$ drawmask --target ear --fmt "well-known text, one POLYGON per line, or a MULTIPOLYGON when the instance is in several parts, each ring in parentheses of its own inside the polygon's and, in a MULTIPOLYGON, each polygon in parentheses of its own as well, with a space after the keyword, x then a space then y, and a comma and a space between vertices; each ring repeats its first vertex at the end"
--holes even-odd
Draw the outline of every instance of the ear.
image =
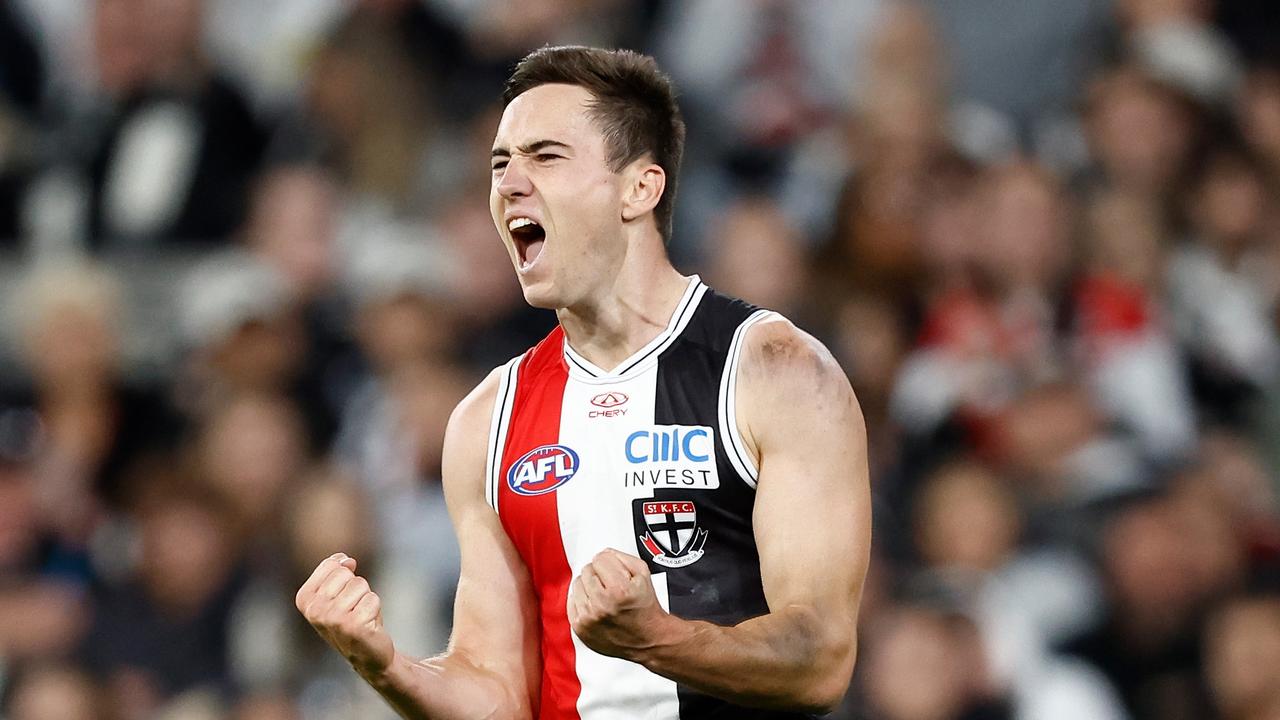
POLYGON ((626 179, 622 201, 622 218, 624 222, 629 222, 653 211, 660 200, 665 189, 665 171, 659 166, 651 162, 636 161, 625 174, 626 179))

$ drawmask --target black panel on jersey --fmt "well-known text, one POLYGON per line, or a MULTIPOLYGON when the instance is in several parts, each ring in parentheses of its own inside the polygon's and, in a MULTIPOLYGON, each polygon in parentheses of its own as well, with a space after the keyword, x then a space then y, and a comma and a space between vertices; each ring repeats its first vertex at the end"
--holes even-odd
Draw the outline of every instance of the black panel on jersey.
MULTIPOLYGON (((708 290, 687 327, 659 360, 655 404, 655 425, 702 425, 715 429, 715 448, 719 487, 713 490, 654 489, 654 502, 693 502, 696 507, 696 532, 706 531, 701 548, 705 554, 686 567, 668 568, 650 562, 651 571, 666 574, 670 612, 681 618, 703 620, 727 627, 767 613, 751 519, 755 493, 740 477, 726 455, 726 441, 719 433, 719 386, 735 330, 759 308, 708 290)), ((796 720, 815 717, 805 714, 743 708, 678 685, 681 719, 796 720)), ((637 528, 645 527, 637 504, 637 528)), ((640 547, 640 557, 650 557, 640 547)))

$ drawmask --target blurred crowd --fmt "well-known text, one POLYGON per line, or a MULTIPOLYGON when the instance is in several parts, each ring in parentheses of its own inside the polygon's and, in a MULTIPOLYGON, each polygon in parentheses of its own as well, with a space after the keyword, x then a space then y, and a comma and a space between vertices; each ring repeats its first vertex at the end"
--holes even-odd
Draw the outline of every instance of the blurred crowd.
POLYGON ((0 0, 0 710, 6 720, 322 720, 390 715, 292 608, 293 593, 318 560, 340 549, 356 557, 385 601, 386 621, 403 650, 424 656, 445 647, 459 560, 439 485, 441 437, 451 408, 485 372, 542 337, 555 317, 526 307, 488 215, 488 157, 504 75, 527 50, 552 42, 631 47, 655 54, 677 83, 690 131, 672 249, 678 265, 721 290, 781 311, 827 342, 847 370, 868 418, 875 517, 873 560, 864 598, 858 668, 841 720, 1280 720, 1280 6, 1267 0, 250 0, 0 0))

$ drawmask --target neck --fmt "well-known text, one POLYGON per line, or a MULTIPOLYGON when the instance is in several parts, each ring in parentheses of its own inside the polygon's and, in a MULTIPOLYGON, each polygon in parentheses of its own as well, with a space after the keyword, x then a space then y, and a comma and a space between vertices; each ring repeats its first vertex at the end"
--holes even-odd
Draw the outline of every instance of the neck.
POLYGON ((633 263, 639 258, 629 258, 613 282, 606 287, 600 295, 571 307, 558 309, 557 316, 573 349, 596 366, 610 371, 665 330, 675 309, 688 286, 689 279, 678 272, 663 255, 633 263))

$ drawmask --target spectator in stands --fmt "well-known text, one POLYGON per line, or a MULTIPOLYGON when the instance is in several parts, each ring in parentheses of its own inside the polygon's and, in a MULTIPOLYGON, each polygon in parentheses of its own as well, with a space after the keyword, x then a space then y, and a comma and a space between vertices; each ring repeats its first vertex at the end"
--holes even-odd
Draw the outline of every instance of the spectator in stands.
POLYGON ((138 523, 139 561, 121 581, 105 584, 95 591, 93 622, 82 653, 90 669, 107 684, 111 707, 126 708, 125 717, 148 717, 170 701, 188 692, 218 694, 228 689, 229 676, 227 650, 228 621, 232 598, 243 580, 237 572, 236 536, 229 511, 219 497, 196 489, 186 478, 157 474, 139 496, 132 509, 138 523))
POLYGON ((1072 288, 1071 340, 1078 364, 1096 405, 1129 432, 1149 459, 1165 463, 1186 459, 1195 450, 1196 414, 1186 357, 1176 341, 1172 320, 1164 310, 1166 261, 1171 234, 1161 208, 1149 198, 1118 188, 1098 188, 1085 211, 1083 267, 1072 288))
POLYGON ((404 210, 428 196, 423 177, 433 130, 433 109, 425 78, 399 37, 394 23, 382 22, 376 13, 356 13, 342 20, 324 42, 312 66, 307 91, 307 107, 333 145, 339 170, 350 193, 363 200, 404 210))
POLYGON ((1121 65, 1106 71, 1095 79, 1085 96, 1084 118, 1095 180, 1104 184, 1113 185, 1165 208, 1174 206, 1179 184, 1191 161, 1191 157, 1202 133, 1200 109, 1184 95, 1132 66, 1121 65))
POLYGON ((752 303, 775 310, 798 320, 807 310, 804 299, 809 286, 804 252, 806 243, 799 230, 785 215, 777 203, 766 197, 744 197, 725 208, 711 227, 716 228, 703 244, 711 257, 706 280, 713 286, 752 303))
POLYGON ((1026 518, 1010 486, 983 465, 962 461, 943 466, 927 478, 914 502, 914 530, 920 557, 938 582, 967 598, 993 685, 1007 690, 1016 718, 1123 718, 1125 713, 1108 681, 1085 663, 1065 659, 1052 651, 1052 646, 1095 622, 1101 609, 1100 586, 1083 560, 1061 546, 1024 544, 1026 518))
POLYGON ((1198 674, 1201 660, 1197 636, 1202 587, 1197 581, 1191 539, 1184 534, 1176 508, 1166 497, 1156 496, 1137 501, 1113 514, 1101 535, 1101 560, 1109 597, 1107 620, 1068 645, 1066 649, 1097 666, 1115 684, 1132 718, 1166 718, 1170 720, 1201 718, 1208 714, 1198 674))
POLYGON ((63 519, 66 537, 73 542, 86 542, 93 520, 97 500, 118 501, 135 469, 166 454, 175 445, 182 426, 161 390, 126 378, 123 339, 126 323, 122 281, 104 268, 92 265, 47 265, 29 275, 7 300, 19 327, 24 364, 30 376, 30 386, 16 391, 12 402, 32 408, 39 417, 44 438, 38 469, 42 491, 63 519))
POLYGON ((90 36, 97 87, 86 105, 60 108, 64 126, 47 162, 49 187, 63 187, 59 202, 41 202, 37 192, 30 205, 34 225, 46 230, 32 242, 62 244, 65 235, 96 251, 179 245, 202 247, 226 242, 244 218, 250 181, 266 144, 264 131, 237 87, 209 62, 202 49, 204 0, 98 0, 93 4, 90 36))
POLYGON ((244 234, 246 244, 263 262, 276 270, 288 286, 292 296, 305 303, 329 292, 333 286, 338 264, 336 241, 341 214, 342 190, 335 177, 319 165, 298 163, 275 166, 266 171, 257 182, 244 234))
POLYGON ((890 610, 872 630, 865 642, 862 677, 866 702, 875 720, 1011 720, 1013 716, 1007 700, 993 687, 979 637, 971 620, 963 614, 949 608, 935 608, 926 603, 911 603, 890 610))
POLYGON ((229 511, 235 537, 246 541, 239 549, 248 551, 269 567, 274 564, 275 548, 281 541, 278 519, 291 488, 300 481, 309 460, 305 425, 299 411, 285 397, 261 395, 231 396, 208 417, 200 433, 197 449, 202 479, 220 498, 229 511))
POLYGON ((968 278, 929 297, 917 348, 904 365, 893 400, 895 418, 914 434, 927 436, 952 419, 972 425, 979 437, 993 418, 1025 391, 1062 376, 1057 315, 1070 251, 1067 232, 1069 207, 1057 181, 1040 167, 1030 164, 1015 164, 991 169, 984 175, 976 207, 981 219, 974 238, 980 240, 970 255, 976 266, 968 278))
POLYGON ((1280 339, 1274 319, 1280 303, 1280 259, 1267 236, 1267 191, 1261 166, 1244 148, 1232 144, 1213 147, 1193 179, 1187 195, 1192 235, 1170 261, 1168 280, 1172 318, 1180 339, 1191 355, 1198 399, 1215 421, 1244 423, 1249 403, 1280 377, 1280 339))
POLYGON ((236 252, 204 261, 191 272, 180 297, 183 331, 190 351, 178 395, 184 409, 191 417, 202 418, 217 409, 220 399, 239 394, 262 395, 285 395, 298 405, 306 423, 309 449, 326 448, 335 429, 335 414, 316 376, 305 373, 311 339, 299 313, 298 304, 288 285, 277 271, 248 254, 236 252))

